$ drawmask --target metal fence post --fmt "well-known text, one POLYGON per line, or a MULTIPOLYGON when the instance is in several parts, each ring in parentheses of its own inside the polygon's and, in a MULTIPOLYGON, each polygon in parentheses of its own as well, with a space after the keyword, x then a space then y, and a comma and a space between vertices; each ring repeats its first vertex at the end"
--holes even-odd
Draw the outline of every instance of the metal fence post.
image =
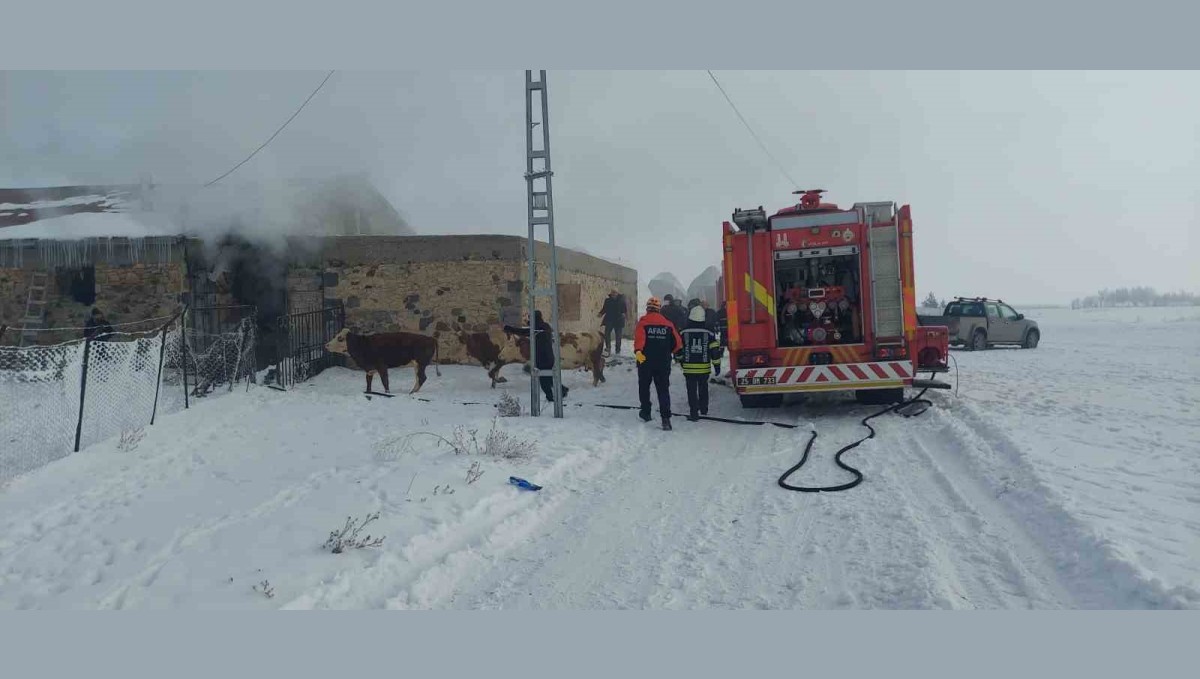
POLYGON ((86 338, 84 345, 84 353, 82 365, 80 404, 74 443, 74 452, 78 452, 80 448, 82 425, 84 417, 86 388, 89 365, 89 359, 91 342, 91 338, 86 338))
POLYGON ((167 331, 168 324, 164 324, 161 332, 160 351, 160 357, 158 369, 158 375, 156 385, 155 397, 150 424, 153 425, 155 421, 162 375, 162 371, 165 353, 165 347, 167 339, 167 331))
POLYGON ((181 315, 181 358, 183 369, 183 385, 185 400, 185 409, 189 409, 188 380, 187 352, 186 331, 186 320, 187 310, 186 306, 181 315))

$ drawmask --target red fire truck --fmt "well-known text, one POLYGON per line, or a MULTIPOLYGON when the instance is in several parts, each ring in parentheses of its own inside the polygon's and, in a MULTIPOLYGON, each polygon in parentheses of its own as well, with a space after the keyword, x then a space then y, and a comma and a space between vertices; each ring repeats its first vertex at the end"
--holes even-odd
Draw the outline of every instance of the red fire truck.
POLYGON ((918 372, 943 372, 947 370, 948 334, 946 327, 917 325, 910 207, 888 202, 857 203, 847 210, 821 200, 822 190, 798 191, 800 202, 768 216, 762 208, 734 211, 731 222, 723 222, 723 296, 727 305, 729 363, 732 381, 744 407, 771 407, 780 405, 786 393, 853 390, 860 402, 882 404, 903 401, 905 387, 948 388, 947 383, 918 379, 918 372))

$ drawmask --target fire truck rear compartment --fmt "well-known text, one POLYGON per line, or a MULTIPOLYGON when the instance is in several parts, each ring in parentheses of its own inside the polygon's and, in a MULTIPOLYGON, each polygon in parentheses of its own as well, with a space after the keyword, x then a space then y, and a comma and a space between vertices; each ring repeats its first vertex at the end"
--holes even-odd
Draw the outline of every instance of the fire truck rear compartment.
POLYGON ((777 253, 774 270, 778 309, 777 326, 778 347, 785 348, 853 344, 862 343, 862 302, 857 246, 824 250, 838 253, 819 255, 803 252, 777 253))

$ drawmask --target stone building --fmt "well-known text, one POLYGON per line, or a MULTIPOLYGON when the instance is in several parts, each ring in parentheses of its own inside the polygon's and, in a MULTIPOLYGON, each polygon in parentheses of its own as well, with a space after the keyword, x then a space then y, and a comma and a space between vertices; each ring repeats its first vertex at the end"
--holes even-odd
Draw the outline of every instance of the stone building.
MULTIPOLYGON (((522 323, 527 314, 526 239, 512 236, 482 235, 478 236, 366 236, 292 237, 276 249, 229 237, 216 246, 193 238, 169 237, 80 239, 72 241, 0 240, 0 324, 13 328, 2 342, 14 344, 32 286, 39 280, 45 288, 44 327, 79 327, 92 305, 103 310, 112 324, 173 315, 183 304, 206 306, 245 304, 258 306, 265 331, 281 313, 298 313, 341 302, 348 326, 363 331, 408 330, 438 336, 443 362, 465 361, 458 331, 484 331, 489 325, 522 323)), ((617 288, 630 303, 630 319, 635 319, 637 276, 634 270, 561 247, 558 251, 560 331, 567 332, 599 329, 598 313, 608 292, 617 288)), ((39 333, 35 341, 42 344, 78 338, 78 332, 39 333)), ((548 245, 539 242, 538 260, 548 261, 548 245)), ((548 264, 540 264, 539 281, 546 281, 548 264)), ((625 327, 625 337, 632 337, 633 320, 625 327)), ((548 315, 548 302, 541 299, 539 308, 548 315)))
MULTIPOLYGON (((142 185, 0 189, 0 326, 9 326, 0 343, 16 344, 23 328, 80 328, 94 305, 115 325, 171 315, 187 304, 191 309, 235 305, 257 306, 260 338, 270 333, 281 315, 315 310, 340 302, 344 306, 347 324, 362 331, 408 330, 439 336, 444 361, 464 360, 457 334, 501 323, 521 324, 526 314, 526 239, 512 236, 416 236, 398 212, 360 175, 311 182, 292 181, 268 186, 231 184, 197 192, 196 188, 142 185)), ((619 289, 633 307, 637 293, 636 271, 592 256, 559 247, 560 329, 565 332, 599 329, 598 312, 609 289, 619 289)), ((43 344, 79 338, 79 330, 29 333, 23 341, 43 344)), ((548 261, 547 245, 539 244, 538 261, 548 261)), ((547 264, 541 266, 538 280, 544 284, 547 264)), ((632 336, 632 319, 624 332, 632 336)))

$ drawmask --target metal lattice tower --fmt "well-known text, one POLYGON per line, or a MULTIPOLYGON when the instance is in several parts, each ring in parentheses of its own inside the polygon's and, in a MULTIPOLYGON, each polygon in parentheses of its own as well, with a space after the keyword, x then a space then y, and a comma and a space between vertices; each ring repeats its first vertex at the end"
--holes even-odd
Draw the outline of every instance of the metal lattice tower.
POLYGON ((533 80, 533 71, 526 70, 526 118, 527 158, 528 230, 527 256, 528 262, 528 308, 530 328, 529 350, 531 369, 531 399, 530 412, 532 416, 540 415, 542 397, 537 366, 534 325, 537 298, 548 298, 550 309, 551 344, 554 355, 553 380, 554 406, 554 417, 562 418, 560 351, 558 328, 557 259, 554 230, 546 76, 546 70, 539 71, 539 80, 533 80), (547 287, 539 288, 537 279, 536 230, 538 226, 546 226, 549 249, 549 281, 547 287), (537 125, 541 127, 541 144, 535 145, 534 130, 537 125), (535 106, 535 91, 540 99, 540 106, 535 106))

